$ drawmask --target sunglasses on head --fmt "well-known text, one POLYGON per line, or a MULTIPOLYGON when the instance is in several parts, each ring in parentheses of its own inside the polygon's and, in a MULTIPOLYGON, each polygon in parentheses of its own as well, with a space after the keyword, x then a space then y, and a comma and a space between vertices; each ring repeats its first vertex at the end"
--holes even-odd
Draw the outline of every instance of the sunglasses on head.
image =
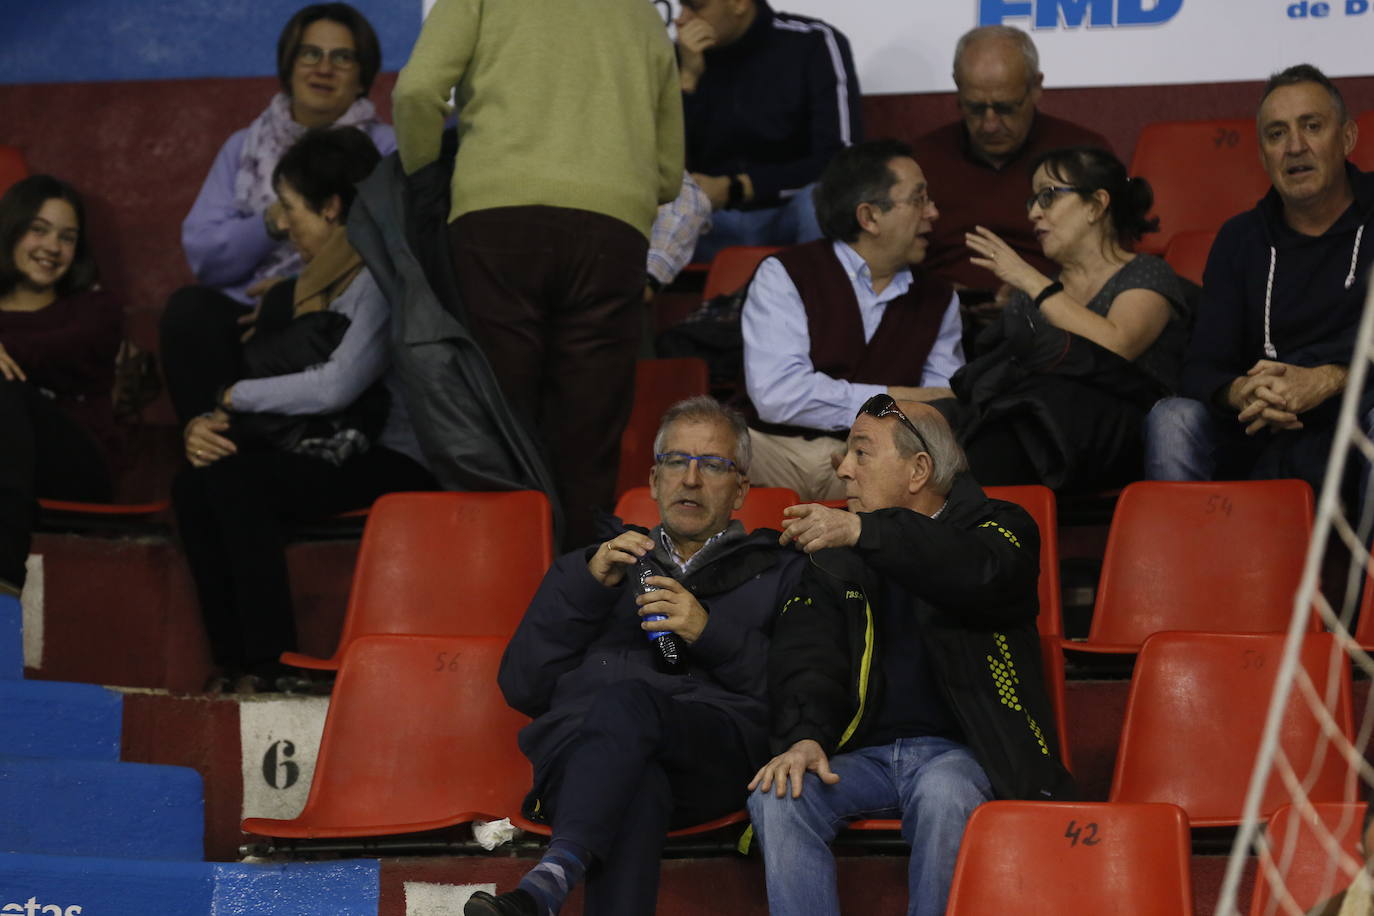
POLYGON ((873 396, 864 403, 860 409, 859 413, 878 419, 893 415, 915 435, 923 450, 928 454, 933 454, 927 442, 924 437, 913 423, 900 408, 892 396, 884 392, 873 396))

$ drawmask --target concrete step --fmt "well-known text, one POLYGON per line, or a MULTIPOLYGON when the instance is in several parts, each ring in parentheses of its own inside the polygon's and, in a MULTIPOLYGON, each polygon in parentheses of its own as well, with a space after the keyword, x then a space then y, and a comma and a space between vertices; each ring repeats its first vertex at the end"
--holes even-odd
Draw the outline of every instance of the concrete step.
POLYGON ((0 679, 0 754, 7 756, 42 757, 112 761, 119 759, 123 711, 123 697, 117 692, 86 684, 0 679))
POLYGON ((194 770, 183 767, 98 761, 0 757, 0 851, 44 855, 200 861, 203 857, 204 837, 203 793, 201 775, 194 770))
POLYGON ((0 912, 103 916, 265 916, 375 916, 378 907, 379 863, 367 860, 314 864, 266 865, 152 861, 0 853, 0 912))

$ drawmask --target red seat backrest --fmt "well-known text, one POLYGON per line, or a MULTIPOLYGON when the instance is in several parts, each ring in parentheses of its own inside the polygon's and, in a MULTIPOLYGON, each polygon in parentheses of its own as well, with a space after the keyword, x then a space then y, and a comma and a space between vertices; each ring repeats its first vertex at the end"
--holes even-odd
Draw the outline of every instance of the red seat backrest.
POLYGON ((1300 480, 1253 481, 1177 482, 1146 481, 1130 484, 1120 494, 1111 523, 1091 626, 1085 648, 1099 646, 1118 651, 1134 651, 1149 634, 1169 630, 1203 630, 1215 632, 1281 632, 1287 629, 1314 519, 1311 486, 1300 480))
POLYGON ((1216 231, 1226 219, 1253 207, 1271 184, 1260 162, 1255 121, 1248 119, 1157 122, 1145 125, 1138 138, 1129 173, 1146 178, 1154 191, 1155 204, 1152 213, 1160 218, 1160 232, 1145 235, 1137 247, 1142 251, 1159 254, 1166 250, 1173 235, 1186 230, 1216 231))
POLYGON ((1206 262, 1216 235, 1215 231, 1203 230, 1190 230, 1174 234, 1163 256, 1177 274, 1197 284, 1202 285, 1206 262))
POLYGON ((4 194, 13 184, 29 175, 29 170, 23 154, 17 147, 0 145, 0 195, 4 194))
MULTIPOLYGON (((1136 660, 1109 801, 1176 803, 1187 812, 1192 826, 1227 826, 1239 823, 1284 649, 1285 635, 1170 632, 1149 637, 1136 660)), ((1323 733, 1319 719, 1302 700, 1302 691, 1295 686, 1283 717, 1279 746, 1306 785, 1311 801, 1342 801, 1350 770, 1323 733)), ((1342 652, 1333 662, 1334 639, 1329 633, 1309 633, 1304 638, 1298 662, 1320 695, 1334 697, 1330 715, 1338 731, 1348 740, 1353 736, 1350 665, 1342 652)), ((1290 798, 1277 773, 1271 775, 1262 797, 1260 814, 1267 817, 1290 798)))
POLYGON ((1366 807, 1364 803, 1319 803, 1312 805, 1317 824, 1307 824, 1296 805, 1284 805, 1274 812, 1265 831, 1266 849, 1261 855, 1249 916, 1274 916, 1287 912, 1280 900, 1286 892, 1301 912, 1308 912, 1349 885, 1354 876, 1351 870, 1363 866, 1364 858, 1360 850, 1360 835, 1366 807), (1282 891, 1271 883, 1269 871, 1272 865, 1282 878, 1282 891), (1341 856, 1328 852, 1327 843, 1334 843, 1348 858, 1343 861, 1341 856))
POLYGON ((977 916, 1013 912, 1023 916, 1058 916, 1069 913, 1130 913, 1134 916, 1187 916, 1193 912, 1188 824, 1183 810, 1168 804, 1114 804, 1075 802, 992 801, 979 806, 969 818, 960 847, 946 912, 950 916, 977 916))
POLYGON ((782 248, 778 246, 731 246, 720 250, 711 261, 704 287, 703 298, 708 300, 718 295, 735 292, 749 283, 759 263, 782 248))

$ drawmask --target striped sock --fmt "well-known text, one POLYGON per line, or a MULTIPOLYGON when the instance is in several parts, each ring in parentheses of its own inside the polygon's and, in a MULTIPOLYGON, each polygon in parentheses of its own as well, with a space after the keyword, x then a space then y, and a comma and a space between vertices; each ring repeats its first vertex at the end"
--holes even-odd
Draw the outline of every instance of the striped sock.
POLYGON ((551 842, 545 854, 537 865, 521 879, 518 886, 532 896, 538 905, 541 916, 553 916, 559 912, 571 889, 581 881, 585 873, 590 855, 578 845, 566 840, 555 838, 551 842))

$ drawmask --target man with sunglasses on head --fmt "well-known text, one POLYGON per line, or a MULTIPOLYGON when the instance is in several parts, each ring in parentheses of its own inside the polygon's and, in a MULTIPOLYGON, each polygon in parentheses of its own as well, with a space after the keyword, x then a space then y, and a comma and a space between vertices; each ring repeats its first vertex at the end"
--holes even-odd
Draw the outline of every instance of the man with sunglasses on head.
POLYGON ((933 223, 940 217, 923 172, 906 145, 892 140, 875 140, 844 149, 828 165, 815 194, 816 209, 825 238, 784 250, 762 262, 751 283, 742 315, 745 378, 755 457, 754 481, 761 486, 791 487, 805 500, 841 498, 844 489, 831 464, 857 408, 876 393, 920 401, 950 397, 949 379, 964 362, 959 309, 950 286, 916 267, 924 260, 933 223))
POLYGON ((1074 797, 1073 781, 1056 756, 1057 738, 1042 675, 1036 622, 1039 531, 1026 512, 1014 504, 988 499, 966 470, 966 461, 947 423, 930 404, 908 403, 905 409, 884 393, 864 402, 851 428, 838 474, 845 483, 849 512, 812 503, 786 509, 782 539, 811 555, 797 592, 788 599, 774 629, 768 672, 774 758, 750 782, 749 811, 763 849, 770 911, 775 916, 820 916, 842 912, 829 842, 847 822, 860 818, 899 818, 903 838, 910 846, 908 915, 943 915, 965 822, 974 808, 991 798, 1051 800, 1074 797))
POLYGON ((651 530, 618 527, 605 542, 561 557, 547 574, 503 658, 498 681, 509 704, 535 720, 520 733, 520 747, 534 766, 534 787, 525 803, 525 815, 551 823, 553 834, 547 853, 514 890, 496 897, 480 892, 465 908, 466 916, 556 913, 571 888, 587 877, 585 911, 590 914, 641 914, 654 912, 664 833, 726 816, 743 808, 751 774, 768 757, 766 675, 767 640, 781 601, 795 590, 804 556, 779 546, 777 531, 763 529, 750 534, 731 515, 749 491, 750 440, 741 415, 704 396, 677 403, 664 415, 657 437, 649 483, 661 523, 651 530), (651 634, 666 632, 677 642, 678 666, 664 665, 651 634))
POLYGON ((943 216, 931 237, 926 269, 966 291, 963 298, 981 305, 973 314, 986 313, 1002 285, 988 270, 969 264, 965 235, 979 225, 994 232, 1041 272, 1049 274, 1054 266, 1043 254, 1022 207, 1028 176, 1027 165, 1042 153, 1062 147, 1089 146, 1110 149, 1104 138, 1087 129, 1036 110, 1044 88, 1037 50, 1029 35, 1011 26, 984 26, 965 33, 956 44, 953 71, 961 119, 930 131, 912 144, 929 181, 940 190, 943 216))

